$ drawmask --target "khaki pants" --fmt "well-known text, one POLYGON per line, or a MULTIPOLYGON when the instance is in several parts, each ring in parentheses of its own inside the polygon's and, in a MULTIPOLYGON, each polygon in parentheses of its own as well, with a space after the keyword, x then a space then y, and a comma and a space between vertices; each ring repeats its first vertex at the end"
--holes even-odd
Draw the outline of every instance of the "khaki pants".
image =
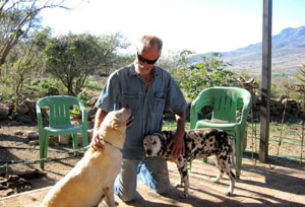
POLYGON ((158 158, 146 158, 142 161, 136 160, 131 160, 123 159, 122 164, 121 170, 119 174, 116 179, 114 189, 115 193, 125 202, 135 200, 136 194, 137 178, 142 182, 160 194, 168 192, 170 185, 167 164, 165 160, 158 158))

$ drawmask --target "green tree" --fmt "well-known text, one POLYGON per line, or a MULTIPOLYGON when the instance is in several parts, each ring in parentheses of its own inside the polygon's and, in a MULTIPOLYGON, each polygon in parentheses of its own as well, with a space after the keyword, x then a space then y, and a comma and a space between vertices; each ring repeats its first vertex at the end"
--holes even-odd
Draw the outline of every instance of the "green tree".
POLYGON ((188 56, 194 53, 194 52, 185 49, 179 52, 175 51, 169 51, 166 53, 162 54, 160 58, 157 63, 158 65, 159 66, 167 70, 171 73, 172 73, 178 68, 180 68, 186 66, 187 61, 186 63, 187 56, 188 56))
POLYGON ((177 68, 174 72, 177 82, 184 92, 187 97, 194 98, 205 88, 215 86, 222 86, 235 85, 237 84, 235 78, 233 78, 234 72, 225 69, 229 64, 224 62, 221 58, 221 53, 214 53, 209 56, 203 56, 201 60, 194 64, 188 63, 188 56, 193 52, 185 50, 180 53, 180 58, 178 62, 177 68))
POLYGON ((1 73, 1 69, 13 47, 17 44, 19 40, 27 35, 32 29, 35 24, 39 20, 38 15, 41 11, 45 9, 56 8, 62 8, 69 9, 64 5, 70 1, 66 0, 1 0, 0 3, 0 75, 1 73))
POLYGON ((16 104, 18 106, 19 96, 22 92, 25 81, 29 80, 31 77, 35 77, 38 72, 43 68, 44 60, 43 62, 44 56, 44 49, 47 39, 50 34, 50 29, 45 29, 40 32, 35 32, 29 37, 25 40, 20 41, 20 42, 17 46, 13 48, 9 56, 8 57, 6 62, 3 67, 4 72, 1 78, 1 82, 8 85, 13 83, 14 96, 16 97, 16 104))
POLYGON ((130 63, 130 60, 135 58, 128 55, 118 55, 121 49, 125 49, 130 45, 124 36, 120 33, 116 33, 108 35, 103 35, 98 37, 98 41, 100 49, 101 55, 101 63, 100 68, 101 72, 107 75, 109 75, 112 70, 117 69, 130 63))
POLYGON ((70 34, 68 35, 52 39, 47 45, 45 52, 46 52, 46 66, 47 72, 53 75, 60 80, 67 89, 68 94, 75 95, 79 93, 84 85, 85 81, 89 75, 93 73, 94 71, 103 69, 107 71, 108 69, 113 67, 117 62, 117 50, 127 45, 120 39, 121 36, 117 34, 98 37, 86 34, 76 35, 70 34))

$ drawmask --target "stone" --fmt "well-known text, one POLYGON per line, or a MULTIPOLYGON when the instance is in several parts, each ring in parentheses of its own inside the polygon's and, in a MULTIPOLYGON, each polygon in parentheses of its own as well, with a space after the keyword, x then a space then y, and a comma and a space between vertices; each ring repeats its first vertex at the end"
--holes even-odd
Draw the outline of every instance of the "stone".
POLYGON ((20 130, 16 131, 15 130, 14 135, 20 136, 24 135, 24 132, 20 130))
POLYGON ((39 140, 32 140, 27 143, 32 146, 39 145, 39 140))
POLYGON ((28 139, 31 140, 38 140, 39 138, 39 134, 35 132, 31 132, 33 133, 28 133, 27 136, 28 139))
POLYGON ((25 113, 29 112, 29 107, 25 104, 19 104, 17 108, 17 112, 23 114, 27 114, 25 113))
POLYGON ((59 95, 59 90, 57 88, 51 87, 47 89, 49 90, 48 91, 46 95, 48 96, 55 95, 59 95))
POLYGON ((7 105, 0 103, 0 120, 3 120, 8 118, 9 112, 9 107, 7 105))
POLYGON ((54 146, 58 145, 58 143, 59 137, 57 136, 50 136, 48 140, 49 144, 49 146, 54 146))
POLYGON ((30 110, 35 110, 36 106, 36 102, 33 100, 29 98, 27 98, 24 100, 24 104, 28 106, 30 110))
POLYGON ((67 145, 70 144, 71 139, 69 135, 68 136, 64 136, 63 135, 59 136, 58 140, 59 144, 67 145))
POLYGON ((15 115, 14 118, 16 120, 23 123, 30 124, 34 123, 37 121, 30 116, 25 114, 19 114, 19 113, 15 115))

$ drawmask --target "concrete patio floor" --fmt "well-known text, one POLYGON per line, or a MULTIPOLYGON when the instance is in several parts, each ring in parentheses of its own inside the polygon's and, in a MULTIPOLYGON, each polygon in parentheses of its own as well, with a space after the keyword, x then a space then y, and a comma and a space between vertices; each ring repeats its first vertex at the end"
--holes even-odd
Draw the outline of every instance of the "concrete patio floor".
MULTIPOLYGON (((166 195, 160 195, 151 190, 139 181, 137 188, 139 193, 137 201, 127 204, 123 203, 117 196, 116 199, 120 206, 159 207, 212 207, 221 206, 230 207, 247 206, 254 207, 259 206, 290 207, 305 206, 305 175, 304 168, 294 166, 288 166, 289 164, 263 164, 247 158, 243 158, 243 168, 241 178, 236 184, 236 188, 232 197, 227 197, 225 193, 228 187, 229 181, 226 175, 220 183, 216 184, 210 181, 217 173, 214 163, 214 159, 210 158, 208 163, 204 163, 200 160, 194 160, 190 174, 190 196, 186 199, 178 198, 183 189, 174 189, 166 195)), ((18 194, 0 199, 0 207, 25 207, 38 206, 41 201, 50 188, 46 187, 40 189, 18 194)), ((179 182, 180 177, 174 163, 169 163, 170 179, 173 185, 179 182)))

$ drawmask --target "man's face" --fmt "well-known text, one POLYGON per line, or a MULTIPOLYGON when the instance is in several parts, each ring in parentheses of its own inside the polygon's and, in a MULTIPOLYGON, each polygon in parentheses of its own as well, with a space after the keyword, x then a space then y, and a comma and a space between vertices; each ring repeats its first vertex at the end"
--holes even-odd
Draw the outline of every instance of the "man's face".
POLYGON ((144 47, 143 45, 138 48, 137 49, 137 55, 135 63, 136 63, 135 66, 136 72, 141 75, 146 75, 150 73, 154 65, 153 61, 158 59, 160 55, 160 51, 159 50, 156 46, 150 47, 144 47))

